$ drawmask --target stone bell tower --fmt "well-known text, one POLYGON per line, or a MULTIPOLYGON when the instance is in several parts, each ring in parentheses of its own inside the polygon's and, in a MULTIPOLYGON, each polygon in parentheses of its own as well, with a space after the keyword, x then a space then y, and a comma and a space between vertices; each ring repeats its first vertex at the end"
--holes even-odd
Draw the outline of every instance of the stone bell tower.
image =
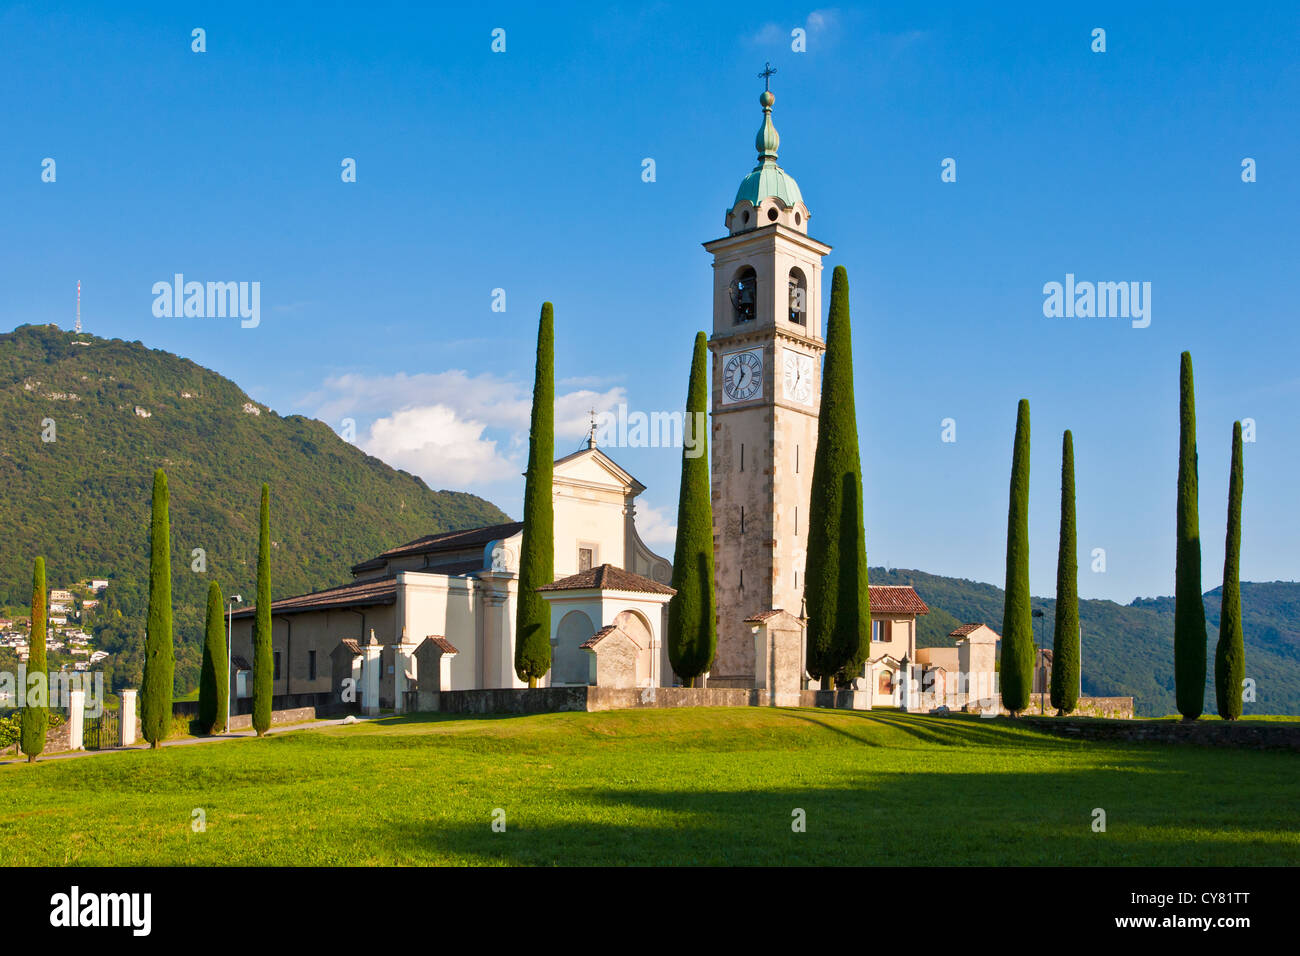
POLYGON ((796 182, 777 163, 778 135, 772 120, 773 93, 766 89, 760 98, 764 120, 755 140, 759 162, 743 181, 724 219, 728 235, 703 244, 713 256, 714 284, 712 351, 712 492, 719 644, 709 680, 710 686, 754 686, 754 638, 745 618, 776 608, 801 616, 810 485, 816 448, 824 341, 821 326, 821 260, 832 248, 808 236, 809 213, 796 182))

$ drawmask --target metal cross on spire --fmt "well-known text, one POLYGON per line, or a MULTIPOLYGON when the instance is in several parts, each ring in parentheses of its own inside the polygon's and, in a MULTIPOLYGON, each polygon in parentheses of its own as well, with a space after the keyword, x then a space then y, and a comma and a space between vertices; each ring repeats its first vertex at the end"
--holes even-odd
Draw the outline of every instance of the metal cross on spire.
POLYGON ((775 68, 771 67, 770 62, 765 62, 765 70, 757 75, 765 80, 765 91, 770 91, 770 77, 778 71, 775 68))
POLYGON ((591 419, 587 442, 587 448, 596 448, 596 411, 593 407, 590 411, 591 419))

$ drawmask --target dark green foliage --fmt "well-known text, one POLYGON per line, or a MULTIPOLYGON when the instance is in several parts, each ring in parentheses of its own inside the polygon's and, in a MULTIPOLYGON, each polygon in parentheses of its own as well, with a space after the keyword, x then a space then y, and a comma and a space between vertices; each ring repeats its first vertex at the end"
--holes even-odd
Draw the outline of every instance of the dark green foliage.
POLYGON ((1061 714, 1069 714, 1077 705, 1079 693, 1079 622, 1075 479, 1074 456, 1071 431, 1065 430, 1063 438, 1061 492, 1061 509, 1051 685, 1051 704, 1061 714))
POLYGON ((1204 707, 1204 688, 1207 677, 1207 635, 1205 614, 1201 591, 1201 556, 1198 509, 1198 465, 1193 374, 1190 352, 1183 352, 1181 359, 1180 384, 1180 430, 1176 533, 1177 537, 1175 594, 1174 651, 1177 708, 1186 720, 1195 720, 1202 714, 1204 707))
POLYGON ((857 676, 870 653, 870 611, 864 525, 861 468, 855 406, 848 282, 846 268, 837 265, 833 274, 826 342, 817 447, 811 484, 805 581, 807 624, 807 670, 826 689, 831 681, 845 682, 857 676))
MULTIPOLYGON (((44 558, 36 557, 33 567, 31 609, 31 628, 29 634, 29 653, 26 675, 39 674, 47 681, 46 637, 48 620, 46 578, 44 558)), ((26 705, 21 712, 20 750, 32 761, 44 751, 48 721, 48 696, 39 701, 40 706, 26 705)), ((48 695, 48 682, 45 689, 48 695)))
POLYGON ((552 303, 544 302, 540 314, 531 418, 529 452, 524 498, 524 524, 519 565, 519 593, 516 622, 515 669, 520 679, 528 681, 530 688, 551 668, 550 607, 536 589, 554 580, 553 485, 554 442, 554 336, 552 303))
POLYGON ((1241 716, 1243 704, 1243 681, 1245 677, 1240 577, 1241 513, 1244 478, 1243 473, 1242 430, 1239 420, 1233 427, 1231 464, 1221 614, 1215 660, 1216 695, 1219 715, 1226 720, 1236 720, 1241 716))
POLYGON ((1028 706, 1032 687, 1034 638, 1032 624, 1029 567, 1028 506, 1030 470, 1030 410, 1028 400, 1022 398, 1019 403, 1009 493, 1005 599, 1001 635, 1000 681, 1003 706, 1015 716, 1028 706))
POLYGON ((252 725, 259 737, 271 727, 274 668, 272 644, 272 618, 271 613, 272 597, 270 563, 269 485, 264 483, 261 491, 259 544, 257 566, 256 603, 253 636, 253 680, 252 725))
MULTIPOLYGON (((1161 717, 1175 712, 1173 653, 1174 597, 1140 598, 1124 605, 1108 600, 1080 599, 1082 682, 1084 695, 1134 697, 1138 714, 1161 717)), ((1244 702, 1245 714, 1300 714, 1300 582, 1242 583, 1242 613, 1246 652, 1256 672, 1269 674, 1269 693, 1259 702, 1244 702)), ((872 583, 913 586, 930 607, 930 614, 917 618, 917 647, 954 647, 950 632, 961 623, 985 623, 996 631, 1001 625, 1004 601, 1002 588, 981 582, 935 575, 912 569, 871 568, 872 583)), ((1221 588, 1203 594, 1208 626, 1218 629, 1221 588)), ((1036 598, 1047 614, 1054 614, 1054 598, 1036 598)), ((1207 707, 1214 708, 1214 686, 1207 679, 1207 707)))
POLYGON ((686 686, 693 686, 694 679, 710 669, 716 650, 717 638, 710 464, 707 441, 707 373, 708 351, 706 334, 700 331, 696 336, 688 386, 685 428, 694 445, 683 442, 683 452, 672 582, 676 592, 669 602, 668 629, 668 649, 672 668, 686 686))
POLYGON ((174 653, 172 625, 171 560, 169 529, 169 495, 166 474, 159 468, 154 477, 150 542, 150 586, 146 629, 143 683, 140 697, 142 736, 155 748, 169 735, 172 716, 174 653))
POLYGON ((209 586, 203 654, 200 676, 199 715, 199 724, 204 733, 218 734, 224 731, 229 690, 226 623, 223 617, 223 595, 218 582, 212 581, 209 586))
MULTIPOLYGON (((252 595, 257 512, 251 507, 262 479, 277 486, 277 593, 297 594, 349 581, 351 565, 400 543, 432 533, 509 521, 498 508, 473 495, 430 490, 419 478, 392 468, 337 436, 326 423, 299 416, 284 417, 254 403, 260 415, 243 410, 252 401, 236 384, 190 361, 137 343, 62 332, 53 326, 25 326, 0 335, 0 431, 6 438, 0 469, 0 604, 26 606, 32 554, 58 554, 58 587, 93 577, 110 577, 112 584, 86 622, 100 648, 114 655, 103 664, 107 688, 141 687, 148 580, 147 526, 152 471, 165 466, 179 541, 206 549, 208 568, 231 591, 252 595), (76 401, 56 401, 57 441, 44 443, 34 425, 52 412, 51 393, 76 394, 76 401), (133 415, 135 405, 152 412, 148 419, 133 415)), ((188 546, 174 555, 175 692, 183 694, 198 686, 208 577, 191 572, 188 546)))

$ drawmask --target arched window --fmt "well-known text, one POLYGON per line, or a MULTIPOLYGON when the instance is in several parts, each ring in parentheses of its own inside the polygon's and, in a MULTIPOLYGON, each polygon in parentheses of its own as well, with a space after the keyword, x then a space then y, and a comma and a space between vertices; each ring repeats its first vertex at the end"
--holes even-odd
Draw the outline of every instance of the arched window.
POLYGON ((884 670, 879 674, 878 689, 880 694, 892 695, 894 690, 892 679, 893 675, 890 671, 884 670))
POLYGON ((789 293, 789 319, 792 323, 807 325, 807 283, 803 272, 796 267, 790 270, 788 285, 789 293))
POLYGON ((733 308, 735 322, 740 323, 754 320, 756 313, 756 273, 752 267, 746 266, 739 271, 731 283, 730 292, 733 308))

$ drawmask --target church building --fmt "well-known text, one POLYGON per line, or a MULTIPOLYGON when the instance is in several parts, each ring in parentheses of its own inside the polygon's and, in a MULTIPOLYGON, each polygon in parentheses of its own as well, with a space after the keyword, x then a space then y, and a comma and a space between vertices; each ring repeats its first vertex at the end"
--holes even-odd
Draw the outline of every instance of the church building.
MULTIPOLYGON (((779 138, 771 117, 775 96, 766 89, 760 97, 763 118, 756 139, 757 165, 745 176, 724 216, 725 236, 703 243, 713 259, 712 396, 711 464, 719 644, 708 686, 763 687, 760 626, 779 617, 788 635, 802 629, 805 546, 821 394, 823 260, 832 248, 809 234, 810 212, 796 182, 777 162, 779 138)), ((426 536, 355 564, 349 584, 273 602, 274 696, 287 704, 316 702, 353 684, 365 709, 415 707, 414 688, 435 674, 443 690, 523 687, 513 668, 521 522, 426 536)), ((555 581, 539 589, 551 606, 552 667, 542 685, 587 684, 622 687, 672 686, 674 680, 664 642, 672 565, 647 547, 637 533, 635 499, 646 489, 597 445, 593 434, 585 449, 554 462, 555 581)), ((906 660, 916 661, 916 616, 929 610, 910 587, 872 587, 874 652, 861 677, 874 703, 896 702, 895 675, 906 660)), ((236 672, 251 658, 252 608, 234 614, 236 672)))

